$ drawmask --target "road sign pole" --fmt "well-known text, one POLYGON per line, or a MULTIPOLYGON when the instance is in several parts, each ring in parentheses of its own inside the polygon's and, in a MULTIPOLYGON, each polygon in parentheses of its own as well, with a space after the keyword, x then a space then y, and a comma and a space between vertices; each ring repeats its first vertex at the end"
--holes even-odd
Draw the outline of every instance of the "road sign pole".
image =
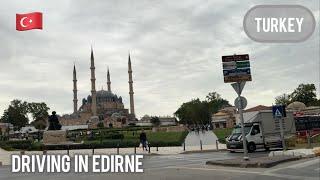
MULTIPOLYGON (((241 124, 241 128, 242 134, 243 144, 244 156, 244 160, 249 160, 248 154, 247 147, 246 137, 244 127, 243 109, 242 104, 242 99, 240 98, 241 92, 239 93, 237 92, 239 100, 239 108, 240 106, 239 110, 238 108, 240 117, 241 124)), ((240 86, 240 82, 237 82, 239 90, 241 88, 240 86)))
POLYGON ((284 136, 283 124, 283 120, 280 116, 278 119, 279 119, 280 127, 280 134, 282 143, 283 151, 287 150, 286 149, 285 141, 284 136))

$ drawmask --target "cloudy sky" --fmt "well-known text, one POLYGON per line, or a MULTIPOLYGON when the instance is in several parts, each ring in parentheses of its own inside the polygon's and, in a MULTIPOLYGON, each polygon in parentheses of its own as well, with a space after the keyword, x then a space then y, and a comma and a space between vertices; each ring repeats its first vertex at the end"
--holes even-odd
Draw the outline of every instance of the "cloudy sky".
POLYGON ((131 54, 133 70, 136 113, 138 117, 148 114, 153 115, 172 115, 182 103, 197 97, 204 99, 208 92, 216 91, 233 104, 236 94, 230 85, 223 82, 221 59, 222 55, 250 53, 253 82, 248 82, 242 94, 248 98, 248 108, 259 104, 270 105, 274 102, 274 98, 280 94, 290 92, 301 83, 315 83, 319 89, 319 0, 301 1, 282 1, 281 4, 299 4, 307 7, 313 12, 317 22, 316 30, 307 41, 300 43, 257 43, 248 38, 243 29, 242 23, 245 13, 253 6, 263 4, 279 4, 279 1, 258 1, 246 0, 242 1, 228 0, 185 0, 181 1, 163 0, 104 0, 44 0, 40 1, 2 0, 0 7, 0 114, 7 107, 10 101, 17 98, 31 102, 46 102, 52 110, 56 110, 59 114, 72 112, 72 69, 75 62, 78 74, 79 101, 90 93, 90 45, 94 48, 96 68, 97 89, 106 88, 106 77, 107 65, 111 69, 112 91, 124 98, 125 107, 129 108, 127 61, 129 50, 131 54), (34 11, 43 12, 44 29, 21 32, 15 30, 15 13, 26 13, 34 11))

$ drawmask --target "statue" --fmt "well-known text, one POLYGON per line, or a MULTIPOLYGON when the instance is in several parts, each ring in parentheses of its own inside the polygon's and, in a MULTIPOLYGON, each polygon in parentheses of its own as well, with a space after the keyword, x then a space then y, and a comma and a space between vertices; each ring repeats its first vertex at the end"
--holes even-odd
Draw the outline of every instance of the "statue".
POLYGON ((60 124, 57 116, 55 110, 54 112, 53 110, 52 115, 50 115, 48 120, 49 124, 48 130, 61 130, 61 124, 60 124))

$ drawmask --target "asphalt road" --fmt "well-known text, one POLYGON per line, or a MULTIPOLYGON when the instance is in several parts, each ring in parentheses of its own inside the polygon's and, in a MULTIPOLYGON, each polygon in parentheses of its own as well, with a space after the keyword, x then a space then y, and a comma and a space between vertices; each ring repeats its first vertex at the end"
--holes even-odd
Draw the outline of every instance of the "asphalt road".
MULTIPOLYGON (((227 179, 246 180, 257 179, 259 180, 270 179, 274 180, 279 179, 320 180, 320 159, 318 158, 305 159, 293 162, 281 164, 272 168, 240 168, 205 165, 206 160, 233 158, 241 156, 243 155, 240 153, 216 152, 211 152, 209 153, 185 154, 176 155, 146 156, 144 160, 144 173, 131 173, 127 174, 105 173, 60 173, 48 174, 44 173, 40 174, 29 173, 29 174, 16 173, 14 174, 10 172, 10 166, 0 167, 0 180, 17 180, 21 179, 26 180, 38 180, 43 179, 48 180, 53 179, 66 180, 97 180, 108 179, 112 180, 123 179, 138 180, 142 179, 149 180, 186 180, 227 179)), ((258 153, 250 154, 251 157, 258 156, 265 156, 266 152, 260 152, 258 153)))

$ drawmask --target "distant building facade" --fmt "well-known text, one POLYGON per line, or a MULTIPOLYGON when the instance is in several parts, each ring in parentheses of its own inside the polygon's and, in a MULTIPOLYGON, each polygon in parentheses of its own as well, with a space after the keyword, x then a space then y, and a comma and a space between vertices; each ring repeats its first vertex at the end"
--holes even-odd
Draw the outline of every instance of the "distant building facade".
MULTIPOLYGON (((159 118, 158 116, 160 123, 160 125, 163 126, 173 126, 177 125, 177 122, 175 117, 165 116, 160 116, 159 118)), ((146 115, 142 117, 141 120, 137 121, 136 124, 136 125, 141 126, 152 126, 153 124, 151 122, 151 118, 153 117, 146 115)))
POLYGON ((226 107, 220 110, 216 113, 212 115, 212 124, 214 129, 219 128, 233 128, 236 122, 236 115, 237 111, 235 107, 231 106, 230 107, 226 107))

